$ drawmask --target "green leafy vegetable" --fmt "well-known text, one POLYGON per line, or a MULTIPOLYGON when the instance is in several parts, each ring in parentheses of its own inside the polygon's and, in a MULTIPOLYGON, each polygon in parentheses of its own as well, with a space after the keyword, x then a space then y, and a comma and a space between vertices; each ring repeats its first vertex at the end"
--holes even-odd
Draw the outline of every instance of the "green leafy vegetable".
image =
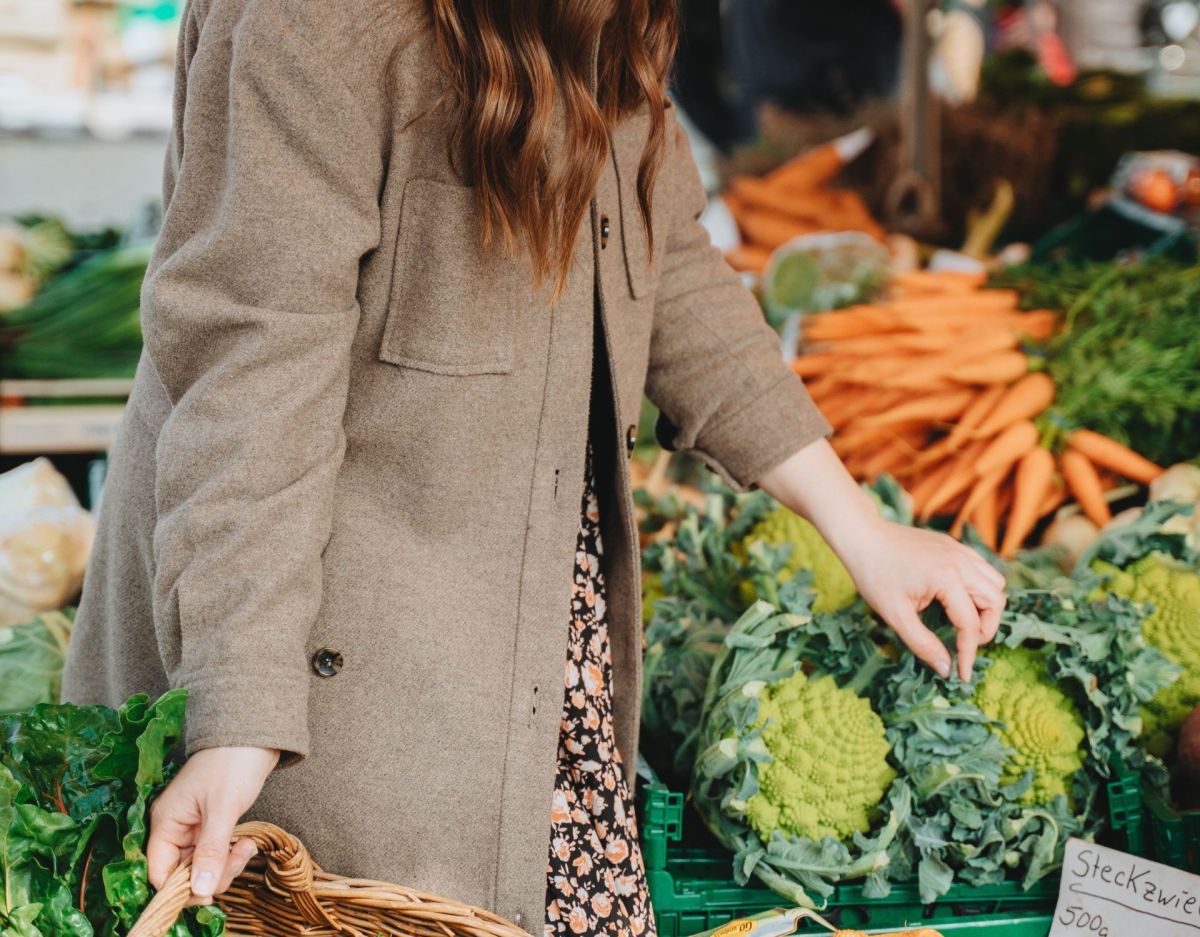
MULTIPOLYGON (((168 757, 182 730, 186 693, 172 690, 152 705, 146 696, 134 696, 120 709, 44 704, 3 717, 0 744, 0 936, 5 937, 114 937, 129 930, 150 898, 144 853, 147 806, 169 777, 168 757)), ((171 932, 172 937, 218 937, 224 930, 222 914, 213 908, 189 912, 171 932)))
POLYGON ((26 623, 0 629, 0 714, 25 710, 41 703, 58 702, 62 671, 67 645, 73 625, 74 611, 45 613, 26 623))
POLYGON ((1196 458, 1200 447, 1200 267, 1159 260, 1124 265, 1109 263, 1028 267, 1002 277, 998 282, 1019 288, 1027 307, 1064 310, 1064 327, 1046 346, 1048 370, 1058 386, 1056 410, 1066 425, 1086 427, 1117 439, 1151 460, 1164 465, 1196 458))

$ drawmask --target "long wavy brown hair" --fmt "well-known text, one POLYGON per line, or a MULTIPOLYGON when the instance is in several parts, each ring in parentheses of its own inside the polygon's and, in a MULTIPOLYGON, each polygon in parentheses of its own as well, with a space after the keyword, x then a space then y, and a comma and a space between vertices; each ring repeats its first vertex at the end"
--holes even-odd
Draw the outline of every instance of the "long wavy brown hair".
POLYGON ((678 39, 675 0, 428 0, 437 50, 452 90, 452 156, 465 180, 479 189, 485 243, 501 242, 509 251, 527 247, 538 283, 552 278, 558 293, 566 282, 574 247, 608 154, 608 131, 623 118, 647 104, 650 132, 638 169, 637 188, 640 211, 653 248, 651 220, 653 185, 666 149, 665 104, 669 70, 678 39), (588 78, 598 49, 598 79, 595 94, 588 78), (555 138, 555 113, 562 114, 563 136, 555 138))

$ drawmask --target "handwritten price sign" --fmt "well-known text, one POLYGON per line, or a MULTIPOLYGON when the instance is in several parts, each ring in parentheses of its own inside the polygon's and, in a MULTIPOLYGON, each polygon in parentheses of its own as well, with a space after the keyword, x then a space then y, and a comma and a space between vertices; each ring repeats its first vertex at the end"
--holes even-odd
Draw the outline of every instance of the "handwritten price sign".
POLYGON ((1050 937, 1200 937, 1200 877, 1111 849, 1071 838, 1067 844, 1057 908, 1050 937))

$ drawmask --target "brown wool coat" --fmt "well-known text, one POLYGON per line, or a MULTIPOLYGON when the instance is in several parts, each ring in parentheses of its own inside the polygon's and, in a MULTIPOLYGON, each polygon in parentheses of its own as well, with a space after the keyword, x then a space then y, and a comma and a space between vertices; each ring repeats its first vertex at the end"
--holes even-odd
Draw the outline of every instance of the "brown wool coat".
MULTIPOLYGON (((743 487, 827 430, 738 277, 725 266, 696 220, 705 199, 683 135, 671 115, 673 147, 654 194, 654 260, 637 204, 635 177, 649 123, 643 114, 618 125, 566 293, 554 307, 533 286, 527 263, 482 248, 475 198, 448 164, 444 112, 429 107, 445 87, 415 0, 190 0, 180 37, 174 130, 165 165, 165 222, 143 290, 145 351, 115 451, 65 682, 68 699, 116 704, 136 691, 190 690, 187 748, 259 744, 298 755, 271 778, 255 812, 299 834, 329 870, 390 880, 489 907, 540 934, 571 580, 583 482, 595 297, 606 329, 620 447, 645 390, 669 419, 676 448, 692 451, 743 487), (329 673, 324 647, 343 655, 340 673, 329 673)), ((609 482, 617 509, 606 533, 618 746, 630 767, 636 751, 640 674, 637 549, 626 462, 619 460, 609 482)))

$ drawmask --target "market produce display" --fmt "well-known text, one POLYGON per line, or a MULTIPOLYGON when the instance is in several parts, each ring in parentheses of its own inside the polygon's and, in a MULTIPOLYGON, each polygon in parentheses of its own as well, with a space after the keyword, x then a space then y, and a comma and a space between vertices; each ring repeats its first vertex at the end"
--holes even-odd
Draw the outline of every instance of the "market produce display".
MULTIPOLYGON (((995 645, 982 649, 974 683, 940 679, 897 646, 862 600, 817 612, 812 543, 803 529, 794 548, 767 519, 780 509, 761 493, 740 496, 717 492, 702 510, 685 510, 672 540, 659 540, 645 550, 647 574, 661 577, 648 632, 642 752, 675 785, 691 761, 693 803, 730 854, 731 873, 739 883, 757 877, 797 906, 818 906, 838 882, 861 881, 868 895, 885 896, 896 882, 917 882, 924 901, 934 901, 956 884, 986 885, 1014 879, 1028 886, 1057 870, 1066 838, 1102 834, 1108 820, 1102 792, 1118 765, 1142 771, 1148 783, 1165 792, 1173 756, 1198 669, 1178 646, 1183 608, 1159 602, 1171 615, 1156 613, 1152 595, 1188 596, 1200 582, 1200 563, 1182 535, 1164 529, 1179 504, 1153 504, 1135 522, 1113 528, 1092 544, 1070 577, 1061 573, 1055 556, 1029 553, 1009 568, 1009 601, 995 645), (797 548, 808 562, 790 561, 797 548)), ((905 500, 885 477, 876 485, 902 518, 905 500)), ((926 621, 948 639, 949 624, 935 608, 926 621)), ((1200 614, 1200 605, 1188 599, 1187 616, 1200 614)))
MULTIPOLYGON (((182 730, 186 693, 174 690, 152 704, 147 697, 133 697, 120 710, 66 705, 42 705, 0 718, 0 924, 0 933, 13 937, 114 937, 127 932, 149 900, 145 853, 148 803, 172 775, 166 759, 182 730)), ((193 908, 170 932, 173 937, 217 937, 224 932, 224 915, 215 908, 193 908)))
POLYGON ((833 443, 854 475, 868 480, 892 472, 911 490, 920 519, 949 516, 956 536, 970 522, 987 544, 1011 558, 1043 519, 1070 499, 1098 530, 1111 521, 1110 494, 1123 483, 1150 485, 1163 471, 1160 463, 1194 456, 1200 449, 1200 346, 1195 329, 1181 336, 1178 325, 1196 304, 1197 270, 1163 263, 1009 274, 1004 289, 986 285, 982 274, 914 272, 896 276, 891 300, 809 316, 803 330, 803 351, 794 364, 837 432, 833 443))
POLYGON ((139 313, 141 287, 153 244, 145 243, 100 251, 49 280, 28 302, 0 315, 0 376, 43 379, 124 377, 133 376, 142 346, 139 313))
POLYGON ((723 197, 741 232, 743 243, 726 257, 735 269, 757 273, 765 271, 775 249, 800 236, 822 232, 860 231, 881 242, 885 231, 871 215, 861 197, 852 190, 833 188, 832 184, 845 165, 859 154, 872 141, 869 132, 859 131, 796 156, 762 177, 740 175, 732 178, 723 197))

